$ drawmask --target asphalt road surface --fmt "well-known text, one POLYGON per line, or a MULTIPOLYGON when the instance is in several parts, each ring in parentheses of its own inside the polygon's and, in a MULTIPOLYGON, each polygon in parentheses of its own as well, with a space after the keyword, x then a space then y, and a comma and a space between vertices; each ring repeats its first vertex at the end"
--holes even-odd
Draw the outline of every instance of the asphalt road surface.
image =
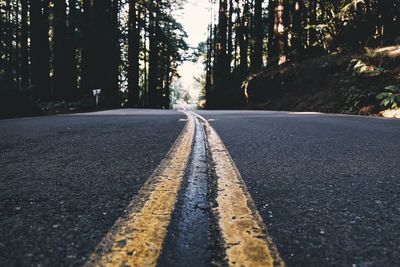
POLYGON ((396 266, 400 264, 400 121, 376 118, 306 113, 247 111, 199 111, 202 118, 173 111, 138 110, 118 110, 94 113, 17 119, 0 121, 0 266, 85 266, 102 265, 114 255, 131 258, 142 257, 139 250, 123 252, 129 245, 129 233, 144 234, 148 229, 127 229, 123 224, 150 218, 148 228, 153 231, 151 237, 160 244, 160 248, 152 247, 155 257, 148 265, 171 266, 249 265, 252 256, 260 259, 260 254, 245 255, 250 247, 254 251, 267 251, 269 265, 306 266, 396 266), (254 222, 252 228, 262 228, 264 232, 238 238, 237 242, 231 242, 224 220, 233 228, 254 222), (237 178, 224 193, 219 188, 230 168, 237 178), (235 216, 224 218, 225 209, 233 213, 251 209, 245 224, 235 216), (212 134, 213 128, 227 148, 218 147, 218 140, 212 134), (239 260, 232 260, 234 248, 239 248, 239 260), (223 197, 235 191, 235 195, 229 198, 231 203, 224 201, 223 197), (241 197, 249 206, 239 207, 241 197), (151 195, 153 191, 165 191, 166 194, 151 195), (189 146, 190 150, 185 157, 182 149, 189 146), (174 179, 179 182, 168 187, 168 182, 174 179), (177 172, 170 172, 176 164, 177 172), (158 220, 156 225, 151 223, 154 218, 158 220), (226 157, 228 151, 232 160, 226 157), (184 163, 184 170, 178 169, 184 163), (161 184, 162 190, 156 188, 161 184))
POLYGON ((154 111, 138 112, 115 112, 84 115, 68 115, 9 120, 0 121, 0 167, 1 171, 0 190, 0 261, 2 266, 63 266, 83 264, 104 235, 121 215, 125 208, 166 154, 184 126, 184 122, 178 121, 185 116, 172 111, 154 111))

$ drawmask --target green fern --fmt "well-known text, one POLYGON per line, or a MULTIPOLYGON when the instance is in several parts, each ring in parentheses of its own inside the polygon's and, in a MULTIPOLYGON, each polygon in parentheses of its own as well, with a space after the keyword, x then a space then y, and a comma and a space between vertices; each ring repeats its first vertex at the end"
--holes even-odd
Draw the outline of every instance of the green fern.
POLYGON ((385 87, 384 92, 378 95, 377 98, 377 99, 381 101, 381 106, 383 106, 385 108, 393 108, 391 109, 399 108, 400 106, 400 88, 394 85, 390 85, 390 86, 385 87))

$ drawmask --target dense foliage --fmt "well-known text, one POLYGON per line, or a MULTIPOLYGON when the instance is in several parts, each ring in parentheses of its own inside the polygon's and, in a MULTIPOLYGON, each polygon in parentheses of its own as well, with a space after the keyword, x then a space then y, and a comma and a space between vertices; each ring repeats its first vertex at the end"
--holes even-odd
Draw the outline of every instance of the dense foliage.
POLYGON ((251 74, 255 74, 270 66, 287 64, 289 62, 297 62, 307 58, 347 51, 357 51, 367 47, 374 47, 392 43, 400 32, 400 0, 372 0, 268 0, 219 0, 210 2, 214 10, 214 19, 209 28, 209 36, 207 44, 207 51, 204 57, 207 74, 205 86, 208 107, 213 108, 234 107, 244 102, 242 84, 251 74))
POLYGON ((153 107, 169 107, 169 89, 172 79, 177 76, 177 66, 183 61, 184 53, 188 48, 184 40, 186 34, 181 26, 170 14, 182 7, 182 0, 35 0, 0 0, 0 91, 2 109, 22 105, 26 108, 37 106, 49 106, 45 102, 58 105, 83 102, 86 106, 89 100, 93 102, 92 89, 102 88, 100 104, 109 107, 116 107, 121 105, 153 107))

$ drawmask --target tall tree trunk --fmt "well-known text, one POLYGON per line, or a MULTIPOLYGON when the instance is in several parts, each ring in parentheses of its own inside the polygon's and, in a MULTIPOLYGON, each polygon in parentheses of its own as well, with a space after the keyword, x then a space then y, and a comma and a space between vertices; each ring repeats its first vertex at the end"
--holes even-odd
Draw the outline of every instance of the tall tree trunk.
POLYGON ((80 63, 81 67, 81 75, 79 95, 80 97, 89 96, 92 94, 91 90, 95 88, 90 88, 90 79, 91 75, 90 70, 91 52, 91 43, 92 43, 91 39, 92 35, 91 31, 92 17, 91 13, 92 9, 91 0, 82 0, 82 7, 83 13, 82 11, 81 17, 82 25, 80 26, 82 33, 82 38, 81 61, 80 63))
POLYGON ((247 72, 248 66, 248 46, 249 28, 248 30, 249 23, 248 18, 249 20, 249 5, 248 0, 245 0, 243 8, 243 11, 241 15, 240 36, 239 36, 240 58, 240 68, 242 73, 243 73, 247 72))
POLYGON ((21 26, 19 18, 20 18, 20 1, 16 0, 14 8, 15 8, 15 14, 14 12, 15 21, 13 22, 14 26, 15 27, 13 27, 15 39, 14 37, 15 42, 13 59, 14 73, 14 78, 16 82, 17 88, 21 88, 21 67, 20 62, 21 64, 20 57, 21 47, 21 43, 20 26, 21 26))
POLYGON ((49 44, 49 18, 48 1, 42 0, 30 0, 31 12, 30 28, 31 36, 31 48, 30 52, 32 79, 32 85, 36 87, 38 91, 38 97, 43 101, 47 101, 51 99, 50 78, 49 79, 50 67, 49 44))
POLYGON ((278 57, 279 55, 278 65, 280 65, 286 62, 287 58, 287 33, 285 27, 286 23, 285 18, 286 7, 285 4, 285 0, 277 0, 277 4, 275 10, 275 18, 274 31, 276 38, 276 42, 279 53, 278 57))
POLYGON ((236 5, 235 13, 236 11, 235 28, 234 49, 234 69, 236 70, 239 64, 238 62, 239 48, 239 42, 242 36, 241 29, 241 17, 239 5, 239 0, 237 0, 235 1, 236 5))
POLYGON ((120 106, 119 85, 119 67, 121 63, 121 55, 120 40, 121 36, 119 18, 120 0, 113 0, 111 4, 110 13, 111 22, 110 35, 111 37, 108 43, 108 48, 110 52, 110 60, 109 73, 110 73, 108 86, 109 90, 109 96, 110 106, 115 107, 120 106))
POLYGON ((22 0, 21 3, 21 86, 24 90, 29 84, 29 57, 28 36, 28 1, 26 0, 22 0))
POLYGON ((76 31, 78 27, 77 0, 69 0, 68 28, 67 33, 67 38, 68 42, 67 47, 68 52, 67 54, 68 58, 67 61, 68 64, 66 69, 67 83, 68 96, 76 99, 79 98, 78 87, 78 71, 77 64, 78 66, 77 53, 77 47, 76 47, 78 40, 77 36, 76 31))
MULTIPOLYGON (((148 47, 148 41, 149 37, 148 32, 144 31, 144 35, 142 39, 143 53, 143 61, 144 66, 143 71, 143 94, 141 104, 145 107, 149 106, 149 100, 148 96, 149 94, 148 85, 148 67, 149 57, 148 52, 146 48, 148 47)), ((139 10, 143 12, 143 27, 144 29, 148 28, 148 24, 149 18, 148 20, 149 15, 149 11, 145 8, 142 8, 139 10)))
POLYGON ((136 6, 136 0, 130 0, 129 3, 128 42, 128 105, 132 107, 137 107, 140 103, 139 104, 140 99, 139 74, 139 65, 140 43, 140 31, 136 6))
POLYGON ((269 0, 268 11, 268 61, 268 65, 272 64, 274 60, 277 56, 276 44, 274 26, 275 28, 275 14, 276 0, 269 0))
POLYGON ((263 0, 255 0, 254 15, 254 44, 252 56, 251 61, 251 68, 253 72, 259 71, 262 68, 263 62, 262 56, 263 52, 263 40, 264 34, 262 22, 262 6, 263 0))
POLYGON ((66 8, 66 4, 65 0, 54 0, 54 17, 53 21, 54 35, 53 39, 54 65, 54 93, 55 99, 60 100, 64 100, 69 99, 70 95, 71 88, 68 88, 67 79, 67 58, 68 48, 66 52, 65 47, 67 43, 67 25, 66 8))
POLYGON ((5 21, 5 25, 4 30, 5 28, 4 37, 5 48, 4 51, 5 51, 4 58, 4 72, 5 80, 11 83, 14 79, 13 70, 13 65, 12 61, 13 55, 12 50, 13 52, 13 30, 12 26, 13 24, 11 16, 12 13, 11 0, 6 0, 3 8, 4 8, 6 15, 5 21))
POLYGON ((89 54, 88 75, 88 84, 90 89, 102 89, 102 106, 115 107, 119 104, 118 72, 119 60, 119 40, 118 19, 117 15, 118 5, 110 0, 94 0, 90 13, 91 17, 90 22, 90 39, 91 45, 88 50, 89 54))
POLYGON ((158 25, 158 11, 157 13, 158 5, 158 1, 155 8, 157 11, 152 14, 150 11, 149 32, 149 62, 148 85, 148 90, 149 106, 152 108, 156 108, 158 104, 158 76, 159 78, 158 67, 159 60, 158 53, 158 46, 159 40, 158 31, 156 28, 158 25))
POLYGON ((216 55, 216 59, 215 74, 217 80, 229 73, 229 68, 227 60, 227 29, 228 25, 227 16, 227 0, 219 0, 219 18, 217 34, 216 55))
POLYGON ((229 4, 228 21, 228 32, 227 57, 227 63, 229 67, 229 72, 231 68, 232 59, 233 47, 233 20, 232 22, 234 8, 233 4, 233 0, 229 0, 229 4))
MULTIPOLYGON (((4 14, 0 8, 0 40, 4 40, 4 39, 6 36, 5 32, 6 24, 6 18, 4 15, 4 14)), ((3 56, 0 56, 0 78, 3 78, 4 72, 5 64, 3 56)), ((0 55, 5 55, 6 53, 5 45, 3 45, 3 42, 0 42, 0 55)))
POLYGON ((394 1, 386 0, 378 0, 378 11, 380 16, 380 20, 381 28, 380 33, 383 39, 383 43, 389 42, 394 38, 395 32, 395 28, 393 11, 394 7, 394 1))
POLYGON ((301 54, 303 52, 304 48, 304 34, 303 13, 303 0, 295 0, 293 3, 292 13, 293 15, 293 22, 292 20, 293 26, 293 39, 292 44, 297 54, 301 54))

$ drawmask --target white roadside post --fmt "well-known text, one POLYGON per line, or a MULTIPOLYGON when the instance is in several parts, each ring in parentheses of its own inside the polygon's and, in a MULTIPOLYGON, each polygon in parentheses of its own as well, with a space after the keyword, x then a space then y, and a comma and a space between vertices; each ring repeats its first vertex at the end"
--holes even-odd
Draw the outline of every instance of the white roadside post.
POLYGON ((99 96, 101 93, 101 89, 95 89, 94 91, 93 89, 93 94, 96 98, 96 106, 98 106, 99 102, 99 96))

